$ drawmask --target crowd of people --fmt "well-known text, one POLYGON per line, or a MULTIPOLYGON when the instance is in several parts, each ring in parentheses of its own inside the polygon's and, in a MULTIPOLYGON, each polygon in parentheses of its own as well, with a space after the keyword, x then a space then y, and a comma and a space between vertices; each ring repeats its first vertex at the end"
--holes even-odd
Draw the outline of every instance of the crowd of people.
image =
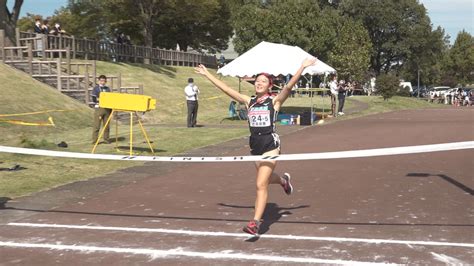
POLYGON ((436 91, 432 90, 429 94, 429 101, 433 103, 434 102, 443 103, 447 105, 462 106, 472 106, 474 103, 474 90, 468 90, 461 88, 457 88, 444 91, 436 91))
POLYGON ((45 20, 41 21, 41 19, 36 19, 35 22, 34 29, 34 33, 41 34, 51 34, 56 35, 67 34, 67 32, 61 28, 60 24, 57 21, 54 25, 54 27, 51 27, 49 24, 49 20, 45 20))

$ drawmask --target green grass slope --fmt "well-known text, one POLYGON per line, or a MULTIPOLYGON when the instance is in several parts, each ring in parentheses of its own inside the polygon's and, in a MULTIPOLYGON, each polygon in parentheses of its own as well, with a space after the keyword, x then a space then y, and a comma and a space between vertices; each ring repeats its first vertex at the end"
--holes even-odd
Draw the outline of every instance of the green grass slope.
POLYGON ((5 141, 12 138, 17 138, 20 134, 43 135, 68 130, 82 128, 90 126, 91 122, 92 110, 83 104, 71 98, 40 82, 33 79, 28 75, 4 64, 0 62, 0 118, 3 122, 0 122, 0 141, 5 141), (55 127, 35 126, 20 126, 4 122, 6 120, 18 120, 26 122, 47 122, 50 115, 56 125, 55 127), (66 111, 23 116, 4 116, 4 115, 44 111, 47 110, 64 110, 66 111))

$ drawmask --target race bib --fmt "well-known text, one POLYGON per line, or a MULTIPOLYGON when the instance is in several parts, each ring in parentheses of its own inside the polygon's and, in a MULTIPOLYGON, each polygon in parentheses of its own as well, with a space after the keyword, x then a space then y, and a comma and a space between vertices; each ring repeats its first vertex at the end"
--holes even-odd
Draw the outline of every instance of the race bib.
POLYGON ((270 115, 270 111, 268 110, 253 110, 253 109, 249 111, 248 116, 250 127, 266 127, 271 126, 270 115))

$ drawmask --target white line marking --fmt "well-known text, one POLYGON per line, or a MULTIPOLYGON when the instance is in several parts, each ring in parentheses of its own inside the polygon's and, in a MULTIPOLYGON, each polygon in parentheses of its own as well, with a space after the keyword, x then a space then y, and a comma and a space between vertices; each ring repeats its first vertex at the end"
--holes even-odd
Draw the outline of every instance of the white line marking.
POLYGON ((469 149, 474 149, 474 141, 459 142, 438 144, 385 148, 347 151, 316 153, 292 154, 284 154, 269 158, 269 156, 239 156, 217 157, 184 157, 138 156, 129 156, 105 154, 95 154, 46 150, 21 148, 4 146, 0 146, 0 152, 34 155, 60 157, 70 158, 89 159, 119 160, 132 161, 156 161, 179 162, 235 162, 250 161, 273 160, 287 161, 290 160, 306 160, 329 159, 351 158, 396 155, 433 152, 469 149))
POLYGON ((456 258, 448 256, 444 254, 438 254, 434 252, 430 252, 436 260, 444 263, 447 265, 466 265, 468 264, 456 258))
MULTIPOLYGON (((239 233, 213 232, 203 231, 179 230, 156 228, 144 228, 122 227, 91 226, 85 225, 73 225, 51 224, 25 223, 9 223, 6 225, 14 226, 48 228, 80 229, 83 230, 102 230, 115 231, 138 232, 157 233, 174 234, 196 236, 216 236, 229 237, 248 238, 249 234, 239 233)), ((279 235, 265 234, 260 236, 260 238, 276 239, 295 240, 320 241, 345 242, 358 242, 376 244, 391 244, 412 245, 435 246, 465 247, 474 248, 474 243, 460 243, 446 242, 424 241, 419 241, 384 239, 374 239, 352 238, 330 237, 297 236, 293 235, 279 235)))
POLYGON ((314 258, 296 257, 277 256, 254 254, 235 253, 223 252, 201 252, 185 251, 180 248, 168 250, 162 250, 142 248, 125 248, 107 247, 89 246, 71 245, 49 244, 18 243, 12 242, 0 242, 0 246, 16 248, 38 248, 58 250, 67 250, 85 252, 106 252, 121 253, 150 256, 152 259, 169 257, 173 256, 184 257, 195 257, 207 259, 247 260, 260 261, 286 262, 293 263, 318 263, 329 264, 352 265, 397 265, 395 264, 343 260, 335 260, 314 258))

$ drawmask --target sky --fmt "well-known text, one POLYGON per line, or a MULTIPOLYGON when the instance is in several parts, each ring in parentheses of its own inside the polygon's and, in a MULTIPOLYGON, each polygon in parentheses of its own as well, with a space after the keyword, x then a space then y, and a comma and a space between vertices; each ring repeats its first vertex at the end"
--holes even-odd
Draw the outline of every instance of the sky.
MULTIPOLYGON (((450 40, 453 44, 458 32, 464 29, 473 36, 474 34, 474 23, 473 19, 474 15, 474 0, 419 0, 426 8, 434 28, 440 26, 445 29, 445 32, 451 36, 450 40)), ((43 16, 51 16, 55 10, 63 6, 67 5, 68 0, 24 0, 20 17, 25 15, 28 13, 39 14, 43 16)), ((7 2, 10 6, 13 6, 14 0, 8 0, 7 2)))

